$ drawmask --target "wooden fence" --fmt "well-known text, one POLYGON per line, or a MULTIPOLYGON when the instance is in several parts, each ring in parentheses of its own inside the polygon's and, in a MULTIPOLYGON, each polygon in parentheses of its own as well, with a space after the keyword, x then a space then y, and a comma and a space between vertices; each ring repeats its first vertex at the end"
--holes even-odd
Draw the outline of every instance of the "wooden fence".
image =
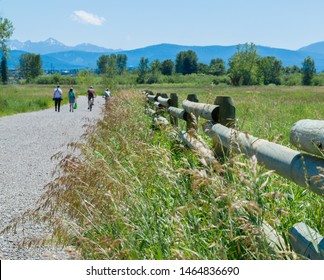
MULTIPOLYGON (((255 156, 259 164, 294 182, 298 185, 304 187, 324 198, 324 120, 301 120, 294 125, 290 132, 291 143, 303 152, 297 151, 284 146, 243 133, 234 129, 235 121, 235 107, 231 98, 227 96, 220 96, 216 97, 214 104, 199 103, 197 95, 188 95, 187 99, 182 102, 182 108, 179 108, 177 94, 171 94, 169 98, 166 94, 154 94, 150 91, 145 91, 144 93, 149 104, 153 104, 153 108, 146 108, 147 113, 152 115, 155 123, 165 125, 170 124, 177 128, 179 119, 186 122, 186 131, 181 131, 180 136, 187 146, 196 150, 198 154, 204 158, 205 165, 215 160, 215 154, 221 154, 228 150, 244 154, 248 157, 255 156), (196 138, 191 136, 192 129, 197 130, 200 117, 208 121, 203 124, 203 132, 213 139, 214 147, 210 148, 196 138), (159 112, 168 112, 170 120, 161 116, 159 112)), ((289 230, 290 242, 293 251, 309 259, 324 259, 324 237, 304 223, 297 223, 289 230)), ((270 244, 283 248, 284 244, 283 240, 275 230, 266 223, 262 226, 270 244)))

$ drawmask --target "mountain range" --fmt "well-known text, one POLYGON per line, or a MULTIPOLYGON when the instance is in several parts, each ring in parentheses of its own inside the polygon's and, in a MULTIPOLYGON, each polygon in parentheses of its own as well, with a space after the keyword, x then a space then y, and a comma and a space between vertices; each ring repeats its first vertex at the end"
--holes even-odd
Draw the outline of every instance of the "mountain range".
MULTIPOLYGON (((87 43, 77 45, 73 47, 67 46, 52 38, 50 38, 45 41, 37 42, 25 41, 27 42, 21 42, 17 40, 11 40, 7 43, 10 50, 10 57, 8 60, 8 65, 9 69, 15 69, 19 64, 19 56, 25 53, 36 53, 41 55, 44 70, 96 69, 97 67, 97 61, 100 56, 104 54, 126 54, 128 59, 127 62, 128 67, 137 67, 140 61, 141 57, 148 58, 149 62, 158 59, 161 61, 168 59, 175 61, 177 54, 182 51, 192 50, 197 54, 199 62, 209 64, 211 59, 216 58, 221 58, 227 63, 229 58, 233 56, 237 50, 237 45, 229 46, 220 46, 216 45, 210 46, 187 46, 172 44, 161 44, 149 46, 132 50, 113 49, 109 49, 87 43)), ((291 66, 295 65, 301 67, 302 63, 308 55, 315 61, 315 66, 318 72, 324 71, 324 42, 318 42, 304 47, 297 50, 292 50, 262 46, 256 46, 258 53, 261 57, 269 56, 273 56, 282 61, 283 66, 291 66)))

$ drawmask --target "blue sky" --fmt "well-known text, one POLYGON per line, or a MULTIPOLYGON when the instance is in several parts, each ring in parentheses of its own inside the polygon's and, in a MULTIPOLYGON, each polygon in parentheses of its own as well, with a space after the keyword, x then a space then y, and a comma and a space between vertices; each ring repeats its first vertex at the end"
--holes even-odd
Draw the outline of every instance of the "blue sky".
POLYGON ((225 46, 251 42, 260 45, 294 50, 315 42, 324 41, 324 0, 318 0, 214 0, 160 0, 156 1, 141 0, 25 0, 0 0, 0 17, 7 18, 13 23, 15 30, 11 39, 38 41, 44 41, 50 36, 67 45, 72 46, 82 43, 91 43, 108 48, 129 50, 155 44, 168 43, 203 46, 210 45, 220 45, 225 46))

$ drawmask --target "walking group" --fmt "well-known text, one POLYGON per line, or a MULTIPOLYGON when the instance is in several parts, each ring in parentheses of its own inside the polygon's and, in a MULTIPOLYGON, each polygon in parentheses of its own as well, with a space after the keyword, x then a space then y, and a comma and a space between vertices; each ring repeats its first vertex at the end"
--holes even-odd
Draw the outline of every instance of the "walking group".
MULTIPOLYGON (((54 90, 53 95, 53 99, 55 107, 55 111, 58 112, 60 112, 61 102, 63 99, 63 92, 59 84, 54 90)), ((70 112, 74 112, 74 111, 77 107, 76 96, 73 87, 71 87, 68 93, 69 102, 69 106, 70 112)))
MULTIPOLYGON (((55 112, 60 112, 61 102, 63 99, 63 92, 59 84, 54 90, 53 95, 53 99, 55 107, 55 112)), ((74 112, 75 109, 77 109, 77 104, 75 91, 74 91, 73 87, 71 87, 68 93, 69 103, 69 108, 70 112, 74 112)), ((94 98, 96 97, 96 93, 93 86, 90 86, 88 90, 87 89, 88 106, 88 110, 92 111, 92 107, 94 104, 94 98)), ((110 96, 110 92, 108 88, 107 88, 105 92, 103 97, 107 98, 105 99, 107 100, 110 96)))

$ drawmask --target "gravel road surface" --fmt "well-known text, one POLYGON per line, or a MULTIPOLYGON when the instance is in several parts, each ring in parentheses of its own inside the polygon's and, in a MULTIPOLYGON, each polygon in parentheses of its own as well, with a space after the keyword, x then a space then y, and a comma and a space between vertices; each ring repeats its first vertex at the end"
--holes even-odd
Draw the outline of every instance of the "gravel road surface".
MULTIPOLYGON (((102 116, 103 98, 97 96, 92 112, 87 109, 87 97, 78 97, 78 109, 70 113, 68 105, 62 106, 60 113, 56 112, 52 109, 0 118, 0 230, 7 226, 10 220, 28 209, 32 208, 37 200, 44 191, 44 187, 52 178, 52 173, 57 163, 51 160, 51 156, 61 151, 68 152, 67 144, 80 140, 80 136, 86 131, 85 124, 93 123, 102 116)), ((70 257, 61 249, 51 248, 19 248, 18 243, 25 237, 41 236, 46 230, 42 224, 30 224, 15 233, 10 232, 0 236, 0 259, 22 260, 51 259, 66 259, 70 257)))

